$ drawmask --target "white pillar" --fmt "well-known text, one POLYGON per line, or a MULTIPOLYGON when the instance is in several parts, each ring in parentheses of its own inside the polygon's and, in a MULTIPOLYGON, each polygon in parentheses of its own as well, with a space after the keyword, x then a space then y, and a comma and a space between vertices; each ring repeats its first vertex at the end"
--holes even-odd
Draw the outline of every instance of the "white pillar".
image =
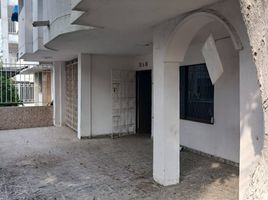
POLYGON ((180 173, 180 157, 179 124, 179 63, 165 63, 159 65, 154 68, 154 118, 153 127, 154 132, 153 163, 153 174, 155 181, 165 186, 172 185, 179 183, 180 173))
POLYGON ((64 121, 65 115, 65 70, 65 62, 54 62, 53 65, 53 105, 54 113, 53 115, 54 125, 59 127, 64 126, 65 120, 64 121))
POLYGON ((91 136, 91 56, 88 54, 80 54, 78 57, 78 137, 79 139, 84 138, 90 138, 91 136))

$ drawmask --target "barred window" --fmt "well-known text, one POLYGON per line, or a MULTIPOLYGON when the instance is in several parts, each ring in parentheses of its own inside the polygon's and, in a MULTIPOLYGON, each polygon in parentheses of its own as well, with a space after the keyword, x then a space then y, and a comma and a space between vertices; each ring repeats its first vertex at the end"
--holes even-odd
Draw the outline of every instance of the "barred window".
POLYGON ((180 118, 187 120, 200 122, 205 123, 214 124, 214 87, 210 79, 207 69, 206 64, 196 64, 198 65, 182 66, 180 68, 180 118))

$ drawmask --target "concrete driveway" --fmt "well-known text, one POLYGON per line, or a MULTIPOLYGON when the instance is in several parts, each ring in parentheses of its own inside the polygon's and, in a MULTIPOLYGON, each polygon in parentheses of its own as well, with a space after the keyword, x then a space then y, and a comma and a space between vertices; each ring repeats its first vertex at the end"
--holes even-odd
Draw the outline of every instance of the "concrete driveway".
POLYGON ((181 153, 181 184, 169 187, 163 187, 154 182, 152 176, 152 139, 144 137, 136 137, 132 136, 115 139, 105 138, 79 141, 74 132, 67 128, 60 128, 51 127, 47 128, 26 129, 6 131, 0 131, 0 200, 13 199, 56 199, 95 200, 128 200, 132 199, 157 200, 166 200, 170 199, 187 200, 195 200, 199 199, 210 200, 233 200, 238 198, 238 168, 189 152, 185 151, 181 153))

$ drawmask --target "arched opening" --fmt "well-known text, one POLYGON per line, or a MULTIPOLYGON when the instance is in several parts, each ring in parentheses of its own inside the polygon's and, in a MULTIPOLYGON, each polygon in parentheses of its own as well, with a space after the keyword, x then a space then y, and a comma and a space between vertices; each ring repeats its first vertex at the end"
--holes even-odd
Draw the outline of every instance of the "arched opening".
POLYGON ((203 27, 212 22, 216 21, 224 27, 228 33, 231 39, 236 50, 241 50, 243 47, 238 35, 233 26, 222 16, 214 11, 210 10, 205 10, 207 11, 198 12, 185 17, 177 26, 171 35, 169 39, 164 58, 164 62, 182 62, 190 44, 196 35, 203 27))
MULTIPOLYGON (((240 120, 239 101, 239 50, 243 49, 242 44, 234 28, 225 18, 211 10, 209 10, 187 15, 176 27, 168 39, 165 48, 162 63, 158 62, 162 58, 156 58, 155 67, 155 83, 154 128, 154 177, 156 181, 164 185, 175 184, 179 182, 182 169, 180 173, 180 167, 183 161, 180 157, 178 150, 175 146, 183 145, 197 151, 230 161, 234 164, 239 163, 240 120), (179 70, 180 66, 189 66, 206 63, 201 50, 206 40, 211 33, 214 37, 218 53, 222 62, 224 72, 214 85, 213 114, 213 121, 210 123, 203 123, 199 121, 191 120, 181 120, 177 120, 180 113, 181 94, 179 92, 180 79, 179 70), (165 162, 161 164, 159 158, 162 154, 165 162), (156 148, 162 144, 163 148, 156 148)), ((199 86, 200 82, 196 84, 192 84, 192 93, 199 86)), ((195 107, 200 108, 202 105, 199 98, 199 104, 195 107)), ((224 166, 219 166, 219 171, 224 166)), ((160 52, 156 50, 155 55, 160 52)))

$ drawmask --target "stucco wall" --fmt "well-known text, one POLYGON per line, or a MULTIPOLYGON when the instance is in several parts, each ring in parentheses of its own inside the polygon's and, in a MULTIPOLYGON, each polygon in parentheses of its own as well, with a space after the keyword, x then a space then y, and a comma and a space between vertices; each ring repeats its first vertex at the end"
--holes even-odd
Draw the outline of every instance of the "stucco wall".
POLYGON ((0 110, 0 114, 1 118, 0 123, 0 130, 15 129, 25 128, 44 127, 52 126, 53 124, 53 107, 44 106, 41 106, 37 107, 1 107, 0 110))
POLYGON ((32 0, 28 0, 30 1, 24 1, 24 5, 19 15, 19 30, 20 30, 18 34, 19 34, 19 58, 27 53, 32 53, 33 51, 33 31, 32 20, 33 22, 32 15, 32 0))
MULTIPOLYGON (((215 122, 213 125, 185 120, 180 120, 180 136, 182 145, 207 153, 239 163, 240 141, 240 124, 239 120, 240 116, 239 111, 239 57, 238 52, 234 50, 232 42, 230 38, 225 38, 227 39, 218 40, 216 44, 223 64, 224 73, 216 83, 214 89, 214 118, 215 122)), ((205 63, 205 61, 202 55, 201 50, 203 45, 202 41, 205 37, 208 29, 212 31, 217 24, 214 23, 207 26, 202 29, 196 39, 199 43, 192 44, 187 53, 184 61, 181 65, 187 65, 205 63)), ((215 32, 214 37, 217 38, 221 38, 222 37, 215 32)), ((223 36, 227 33, 223 32, 223 36)))
POLYGON ((92 99, 92 136, 96 136, 110 134, 112 133, 112 92, 111 90, 112 86, 111 75, 112 69, 120 69, 141 70, 150 69, 152 64, 152 59, 151 55, 143 56, 114 56, 96 55, 92 55, 92 95, 91 93, 92 99), (139 62, 145 62, 148 61, 148 67, 144 67, 140 68, 139 66, 139 62))
POLYGON ((44 18, 45 20, 49 20, 50 24, 50 28, 46 27, 43 30, 43 40, 44 44, 46 44, 60 35, 63 34, 70 32, 82 30, 86 30, 87 28, 88 27, 77 25, 72 25, 70 19, 71 21, 71 0, 56 0, 58 1, 50 0, 47 0, 43 1, 43 12, 44 18))
MULTIPOLYGON (((239 187, 240 198, 241 200, 248 190, 250 183, 258 162, 260 160, 261 152, 263 148, 264 127, 263 122, 263 114, 261 106, 261 102, 260 91, 257 80, 256 71, 253 60, 246 28, 244 24, 242 16, 240 13, 240 8, 239 1, 228 0, 226 1, 221 1, 209 8, 214 12, 224 16, 226 21, 232 25, 237 33, 242 43, 243 47, 239 52, 240 76, 239 75, 240 90, 239 95, 240 93, 240 176, 239 187)), ((161 80, 161 74, 164 66, 164 62, 167 44, 171 36, 173 36, 175 29, 185 16, 181 16, 161 24, 154 29, 154 67, 153 71, 154 77, 154 99, 158 100, 157 92, 162 85, 158 86, 156 80, 161 80)), ((154 121, 156 118, 155 114, 157 107, 162 102, 154 102, 154 121)))
POLYGON ((254 58, 254 63, 257 69, 258 74, 259 86, 261 91, 262 101, 264 116, 264 126, 265 136, 263 141, 263 145, 261 157, 250 178, 250 184, 248 185, 247 192, 243 199, 248 199, 252 200, 257 199, 268 199, 268 134, 268 66, 267 68, 268 62, 268 1, 264 0, 240 0, 242 13, 246 25, 250 43, 252 56, 250 56, 254 58))

